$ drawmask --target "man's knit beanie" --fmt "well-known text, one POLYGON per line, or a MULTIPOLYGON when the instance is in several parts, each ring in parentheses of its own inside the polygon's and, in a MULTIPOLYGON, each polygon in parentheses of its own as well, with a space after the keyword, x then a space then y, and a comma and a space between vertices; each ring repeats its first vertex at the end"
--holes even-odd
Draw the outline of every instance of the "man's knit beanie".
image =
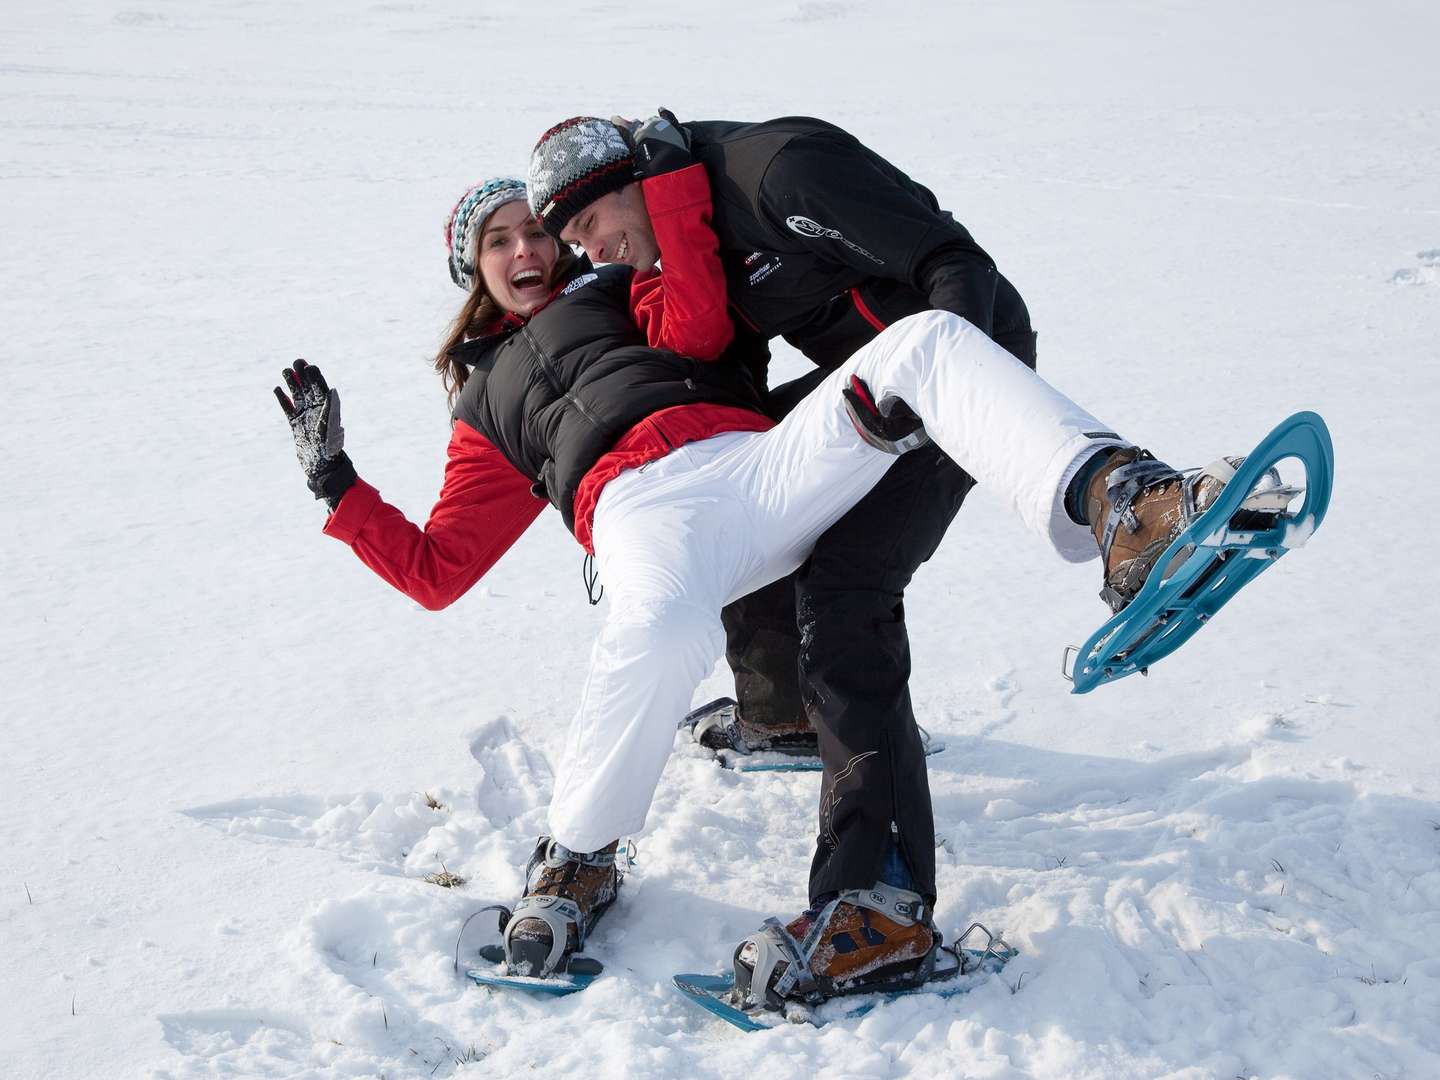
POLYGON ((601 197, 624 187, 636 179, 635 162, 631 148, 615 123, 595 117, 576 117, 563 121, 543 134, 532 152, 529 167, 530 207, 547 231, 556 238, 575 215, 601 197))
POLYGON ((449 270, 454 283, 468 292, 474 288, 477 276, 476 264, 478 239, 489 216, 502 206, 526 198, 526 186, 522 180, 511 178, 495 178, 471 187, 454 206, 446 223, 445 238, 449 256, 449 270))

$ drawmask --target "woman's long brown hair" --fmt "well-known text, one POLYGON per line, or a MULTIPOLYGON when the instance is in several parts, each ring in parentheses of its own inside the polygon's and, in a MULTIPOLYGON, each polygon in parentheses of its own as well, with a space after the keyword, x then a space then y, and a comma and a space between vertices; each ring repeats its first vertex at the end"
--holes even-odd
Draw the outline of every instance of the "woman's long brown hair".
MULTIPOLYGON (((453 410, 455 402, 469 375, 468 367, 451 354, 458 346, 480 335, 504 314, 503 308, 488 294, 478 268, 478 257, 476 264, 475 283, 456 317, 450 325, 445 340, 434 360, 433 365, 446 389, 448 406, 453 410)), ((578 256, 567 246, 556 242, 560 252, 551 271, 548 284, 553 285, 568 276, 578 261, 578 256)))

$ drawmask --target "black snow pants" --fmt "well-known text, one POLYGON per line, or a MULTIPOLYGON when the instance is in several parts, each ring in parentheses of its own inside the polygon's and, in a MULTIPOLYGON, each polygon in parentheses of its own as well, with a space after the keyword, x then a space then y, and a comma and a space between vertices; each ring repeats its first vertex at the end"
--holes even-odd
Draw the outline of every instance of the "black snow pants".
MULTIPOLYGON (((910 652, 902 598, 914 573, 935 551, 974 481, 932 443, 901 456, 878 485, 819 539, 808 561, 793 574, 730 604, 722 614, 740 711, 750 723, 764 724, 791 720, 801 708, 818 734, 823 773, 817 844, 810 875, 809 898, 873 885, 880 877, 893 833, 916 888, 932 906, 936 898, 934 824, 925 759, 908 690, 910 652)), ((772 409, 782 415, 828 373, 818 370, 772 393, 772 409)), ((996 341, 1033 368, 1036 338, 1027 325, 1012 337, 996 334, 996 341)))

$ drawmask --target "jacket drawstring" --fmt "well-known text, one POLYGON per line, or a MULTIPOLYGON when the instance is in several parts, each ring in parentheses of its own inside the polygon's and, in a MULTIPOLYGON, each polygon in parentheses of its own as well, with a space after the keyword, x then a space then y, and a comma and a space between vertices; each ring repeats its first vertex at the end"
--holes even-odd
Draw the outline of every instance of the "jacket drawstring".
POLYGON ((594 588, 599 579, 599 572, 594 567, 595 560, 593 554, 587 553, 582 561, 582 579, 585 585, 590 605, 595 607, 603 596, 604 588, 602 584, 597 594, 594 588))

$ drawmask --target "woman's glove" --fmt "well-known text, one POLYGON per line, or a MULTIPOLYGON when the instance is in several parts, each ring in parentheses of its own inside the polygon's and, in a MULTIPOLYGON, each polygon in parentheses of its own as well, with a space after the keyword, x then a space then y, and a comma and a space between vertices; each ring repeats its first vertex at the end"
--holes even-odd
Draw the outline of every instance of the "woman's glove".
POLYGON ((290 396, 278 386, 273 390, 290 425, 300 463, 310 488, 317 499, 324 499, 333 511, 357 478, 353 465, 343 449, 344 434, 341 419, 338 391, 329 388, 319 368, 299 359, 281 372, 290 396))

